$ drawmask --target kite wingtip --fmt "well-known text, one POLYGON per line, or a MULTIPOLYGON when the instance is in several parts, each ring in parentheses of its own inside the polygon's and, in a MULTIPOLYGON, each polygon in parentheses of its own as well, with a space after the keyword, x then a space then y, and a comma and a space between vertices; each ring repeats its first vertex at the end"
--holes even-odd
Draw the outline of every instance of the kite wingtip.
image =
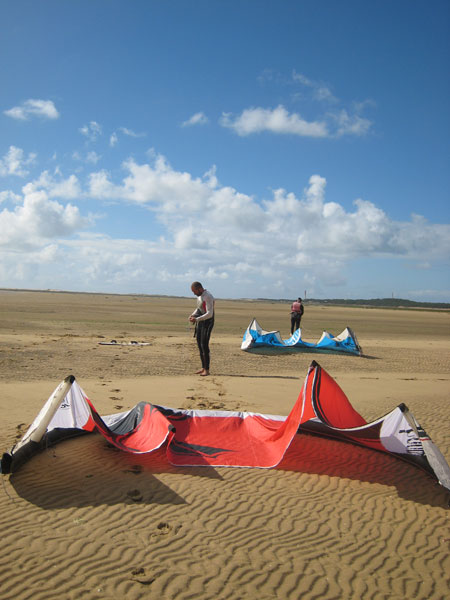
POLYGON ((8 453, 5 452, 2 456, 0 460, 0 473, 4 475, 9 474, 11 471, 12 455, 8 453))

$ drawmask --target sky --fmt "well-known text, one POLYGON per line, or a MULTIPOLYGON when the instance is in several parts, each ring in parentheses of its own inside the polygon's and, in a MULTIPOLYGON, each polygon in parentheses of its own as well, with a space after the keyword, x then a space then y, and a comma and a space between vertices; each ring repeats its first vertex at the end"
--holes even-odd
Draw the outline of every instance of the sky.
POLYGON ((189 296, 191 282, 198 280, 218 298, 403 298, 419 301, 450 302, 450 109, 450 3, 446 0, 341 0, 30 0, 0 1, 0 287, 189 296))

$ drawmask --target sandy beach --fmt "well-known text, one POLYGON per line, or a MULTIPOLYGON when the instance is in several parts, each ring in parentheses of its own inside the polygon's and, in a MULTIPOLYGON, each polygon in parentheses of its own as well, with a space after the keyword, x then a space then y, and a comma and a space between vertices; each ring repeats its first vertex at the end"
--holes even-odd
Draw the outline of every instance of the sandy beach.
MULTIPOLYGON (((0 516, 3 539, 0 550, 0 600, 44 599, 49 600, 115 599, 210 600, 403 599, 445 599, 450 585, 449 495, 421 470, 380 453, 327 440, 310 439, 297 458, 292 450, 277 469, 174 468, 167 463, 163 449, 152 455, 130 455, 112 448, 96 434, 64 442, 37 455, 14 475, 3 477, 0 516)), ((59 382, 72 373, 102 415, 126 410, 141 401, 183 408, 211 408, 287 415, 296 400, 310 361, 317 360, 340 385, 356 409, 367 421, 383 415, 404 401, 450 463, 449 406, 450 376, 450 313, 441 311, 374 309, 305 305, 301 337, 310 342, 318 341, 324 329, 338 335, 347 325, 355 331, 365 356, 304 353, 285 356, 256 356, 239 350, 242 336, 253 316, 266 330, 280 330, 284 339, 289 336, 289 305, 270 302, 217 300, 215 326, 211 341, 211 377, 193 375, 200 365, 193 330, 186 319, 195 307, 195 298, 175 298, 0 290, 0 396, 1 400, 0 451, 6 451, 22 435, 59 382), (144 346, 99 344, 113 340, 149 342, 144 346)))

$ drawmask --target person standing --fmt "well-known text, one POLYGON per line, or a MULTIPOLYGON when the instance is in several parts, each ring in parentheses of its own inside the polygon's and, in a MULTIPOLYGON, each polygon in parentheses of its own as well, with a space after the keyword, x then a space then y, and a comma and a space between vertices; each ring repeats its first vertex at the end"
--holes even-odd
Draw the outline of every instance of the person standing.
POLYGON ((298 329, 300 328, 300 324, 302 315, 303 315, 304 309, 301 298, 298 298, 297 301, 294 301, 291 306, 291 335, 298 329))
POLYGON ((209 291, 203 288, 202 284, 198 281, 191 283, 191 290, 197 297, 197 309, 189 316, 189 321, 196 324, 195 333, 199 350, 202 368, 195 373, 204 376, 208 376, 210 367, 210 357, 209 342, 214 323, 214 315, 215 299, 209 291))

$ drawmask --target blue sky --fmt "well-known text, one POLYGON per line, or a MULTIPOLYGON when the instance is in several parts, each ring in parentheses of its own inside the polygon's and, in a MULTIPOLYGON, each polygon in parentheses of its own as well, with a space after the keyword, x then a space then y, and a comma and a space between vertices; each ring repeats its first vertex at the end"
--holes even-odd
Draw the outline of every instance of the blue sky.
POLYGON ((188 295, 191 281, 198 279, 218 297, 298 297, 349 298, 399 297, 426 301, 450 301, 449 105, 450 3, 446 0, 311 1, 129 0, 0 0, 0 287, 188 295))

